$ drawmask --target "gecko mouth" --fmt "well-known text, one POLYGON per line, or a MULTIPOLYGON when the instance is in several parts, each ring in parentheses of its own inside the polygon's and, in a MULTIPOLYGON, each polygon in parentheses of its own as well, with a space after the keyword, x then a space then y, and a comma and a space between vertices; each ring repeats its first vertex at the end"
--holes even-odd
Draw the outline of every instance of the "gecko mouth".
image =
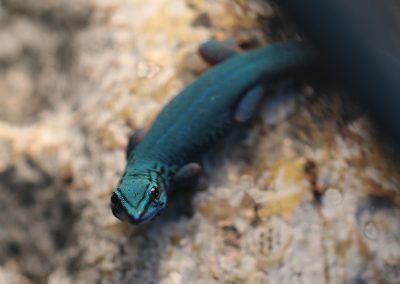
POLYGON ((112 193, 111 200, 110 204, 111 210, 114 216, 122 221, 127 222, 133 224, 138 224, 142 222, 140 220, 135 218, 128 213, 126 208, 123 206, 120 199, 116 193, 112 193))

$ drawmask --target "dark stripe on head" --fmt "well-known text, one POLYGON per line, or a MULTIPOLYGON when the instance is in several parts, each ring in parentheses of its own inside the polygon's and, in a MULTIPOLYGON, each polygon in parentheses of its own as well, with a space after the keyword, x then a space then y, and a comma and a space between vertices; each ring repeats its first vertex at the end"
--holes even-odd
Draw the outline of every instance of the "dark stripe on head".
POLYGON ((142 218, 143 216, 147 211, 149 207, 152 202, 150 199, 149 199, 146 204, 143 210, 143 212, 142 210, 139 216, 139 218, 142 218))
POLYGON ((134 208, 138 208, 134 206, 127 200, 127 199, 123 194, 120 188, 117 188, 116 190, 119 194, 120 197, 129 205, 134 208))
POLYGON ((146 177, 147 175, 144 173, 133 173, 128 175, 131 177, 137 177, 142 176, 146 177))
POLYGON ((160 180, 160 174, 157 172, 156 171, 157 176, 156 177, 156 181, 158 185, 161 183, 160 180))
POLYGON ((167 188, 167 183, 165 178, 164 175, 159 172, 157 172, 157 183, 160 184, 162 183, 163 187, 166 188, 167 188))
POLYGON ((144 199, 146 195, 148 189, 146 189, 143 193, 143 194, 140 200, 139 200, 135 209, 136 209, 139 207, 139 203, 140 205, 141 203, 144 199))
POLYGON ((146 186, 146 190, 144 191, 148 191, 150 187, 150 184, 147 184, 146 186))
POLYGON ((149 169, 147 172, 147 177, 150 183, 154 182, 153 181, 153 178, 151 176, 151 172, 149 169))

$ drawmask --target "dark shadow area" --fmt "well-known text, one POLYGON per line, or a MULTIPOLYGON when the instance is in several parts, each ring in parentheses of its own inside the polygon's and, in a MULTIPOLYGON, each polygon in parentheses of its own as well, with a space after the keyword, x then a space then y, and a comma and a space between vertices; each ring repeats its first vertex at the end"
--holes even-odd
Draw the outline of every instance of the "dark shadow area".
POLYGON ((79 219, 79 210, 70 201, 64 188, 57 184, 53 178, 31 161, 27 161, 23 171, 12 168, 0 174, 0 206, 1 210, 0 219, 0 265, 12 262, 16 262, 23 274, 35 283, 46 283, 48 274, 60 263, 60 253, 74 242, 75 238, 74 224, 79 219))

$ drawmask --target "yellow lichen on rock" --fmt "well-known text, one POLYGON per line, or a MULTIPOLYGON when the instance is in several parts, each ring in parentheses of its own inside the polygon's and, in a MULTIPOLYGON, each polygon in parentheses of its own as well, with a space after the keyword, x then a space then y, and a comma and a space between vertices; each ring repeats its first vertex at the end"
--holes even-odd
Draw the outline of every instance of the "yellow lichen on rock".
POLYGON ((259 218, 263 218, 286 213, 289 212, 293 212, 294 214, 294 209, 299 202, 301 202, 302 193, 299 191, 281 191, 277 194, 269 194, 267 193, 265 197, 265 201, 257 204, 257 214, 259 218))

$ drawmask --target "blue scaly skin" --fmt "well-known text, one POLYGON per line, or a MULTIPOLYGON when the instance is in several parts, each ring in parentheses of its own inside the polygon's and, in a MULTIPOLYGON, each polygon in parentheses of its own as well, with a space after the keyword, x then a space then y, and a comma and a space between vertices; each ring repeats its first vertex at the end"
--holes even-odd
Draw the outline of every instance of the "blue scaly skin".
POLYGON ((205 72, 170 101, 160 113, 147 133, 137 147, 129 153, 126 168, 111 198, 111 208, 114 215, 123 221, 137 224, 145 222, 154 218, 165 208, 167 201, 167 193, 175 179, 195 172, 193 164, 216 140, 221 138, 232 125, 234 116, 249 117, 246 113, 246 105, 249 112, 253 111, 253 107, 256 103, 248 101, 260 99, 251 91, 266 80, 270 81, 279 79, 288 75, 295 75, 302 72, 308 67, 315 63, 315 55, 312 49, 305 44, 296 42, 279 43, 238 55, 226 55, 228 59, 205 72))

